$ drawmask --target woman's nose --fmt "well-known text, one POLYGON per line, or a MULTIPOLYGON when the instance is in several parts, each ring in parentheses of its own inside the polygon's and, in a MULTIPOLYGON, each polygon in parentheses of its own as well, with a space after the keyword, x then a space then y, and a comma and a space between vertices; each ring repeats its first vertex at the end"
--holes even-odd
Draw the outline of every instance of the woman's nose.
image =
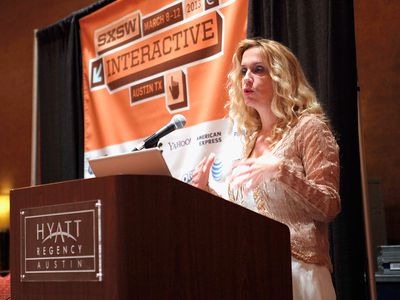
POLYGON ((247 71, 244 76, 243 79, 244 84, 248 84, 253 82, 253 77, 251 75, 250 70, 247 70, 247 71))

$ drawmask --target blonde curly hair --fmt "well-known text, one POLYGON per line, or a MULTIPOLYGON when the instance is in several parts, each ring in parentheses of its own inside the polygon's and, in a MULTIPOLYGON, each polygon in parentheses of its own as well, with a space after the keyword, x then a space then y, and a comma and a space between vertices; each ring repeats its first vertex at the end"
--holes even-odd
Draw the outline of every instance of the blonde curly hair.
POLYGON ((255 139, 258 133, 261 129, 261 121, 257 111, 251 107, 248 107, 244 102, 242 90, 243 87, 242 82, 243 75, 241 71, 241 63, 244 52, 250 48, 256 47, 260 48, 262 57, 272 81, 273 91, 274 95, 271 104, 271 109, 273 113, 277 118, 277 122, 273 127, 268 141, 273 145, 280 140, 285 133, 296 124, 301 116, 307 114, 314 114, 323 120, 327 122, 325 115, 320 105, 317 100, 315 92, 308 82, 297 59, 289 49, 276 41, 256 38, 243 40, 239 43, 232 60, 233 66, 228 76, 228 82, 227 86, 230 100, 227 106, 229 113, 229 117, 233 123, 236 123, 239 134, 244 138, 245 146, 245 154, 249 154, 254 145, 255 139))

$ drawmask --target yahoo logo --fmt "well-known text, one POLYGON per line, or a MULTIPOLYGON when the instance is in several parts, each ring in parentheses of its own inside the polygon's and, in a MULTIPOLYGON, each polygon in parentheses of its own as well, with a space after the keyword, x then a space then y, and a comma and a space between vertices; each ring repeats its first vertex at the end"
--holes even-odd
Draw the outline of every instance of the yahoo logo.
POLYGON ((174 142, 168 142, 169 148, 170 146, 170 151, 177 150, 177 149, 185 147, 190 145, 191 143, 191 139, 190 137, 183 140, 182 140, 174 142))

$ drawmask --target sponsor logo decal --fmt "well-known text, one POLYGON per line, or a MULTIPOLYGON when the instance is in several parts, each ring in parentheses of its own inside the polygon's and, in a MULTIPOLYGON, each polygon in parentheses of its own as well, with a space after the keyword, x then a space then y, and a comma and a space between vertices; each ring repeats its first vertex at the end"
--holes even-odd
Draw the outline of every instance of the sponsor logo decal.
POLYGON ((191 139, 190 137, 183 140, 176 141, 172 141, 168 142, 169 150, 172 151, 177 150, 190 145, 191 143, 191 139))
POLYGON ((190 183, 191 182, 194 170, 194 169, 188 172, 183 174, 181 178, 182 181, 186 183, 190 183))
POLYGON ((212 176, 215 181, 219 181, 222 179, 223 169, 223 164, 221 160, 217 158, 214 162, 212 166, 211 171, 212 176))
POLYGON ((221 131, 216 131, 218 132, 213 132, 201 135, 197 137, 197 141, 199 146, 209 145, 210 144, 221 143, 222 141, 222 135, 221 131))

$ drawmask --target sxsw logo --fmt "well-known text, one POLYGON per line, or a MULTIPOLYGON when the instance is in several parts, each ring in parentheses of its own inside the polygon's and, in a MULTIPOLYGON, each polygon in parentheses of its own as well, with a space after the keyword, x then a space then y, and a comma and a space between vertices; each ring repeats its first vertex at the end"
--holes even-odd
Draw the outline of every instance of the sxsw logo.
POLYGON ((103 86, 105 83, 104 69, 102 57, 92 62, 91 66, 90 75, 90 84, 91 88, 94 88, 99 86, 103 86))

